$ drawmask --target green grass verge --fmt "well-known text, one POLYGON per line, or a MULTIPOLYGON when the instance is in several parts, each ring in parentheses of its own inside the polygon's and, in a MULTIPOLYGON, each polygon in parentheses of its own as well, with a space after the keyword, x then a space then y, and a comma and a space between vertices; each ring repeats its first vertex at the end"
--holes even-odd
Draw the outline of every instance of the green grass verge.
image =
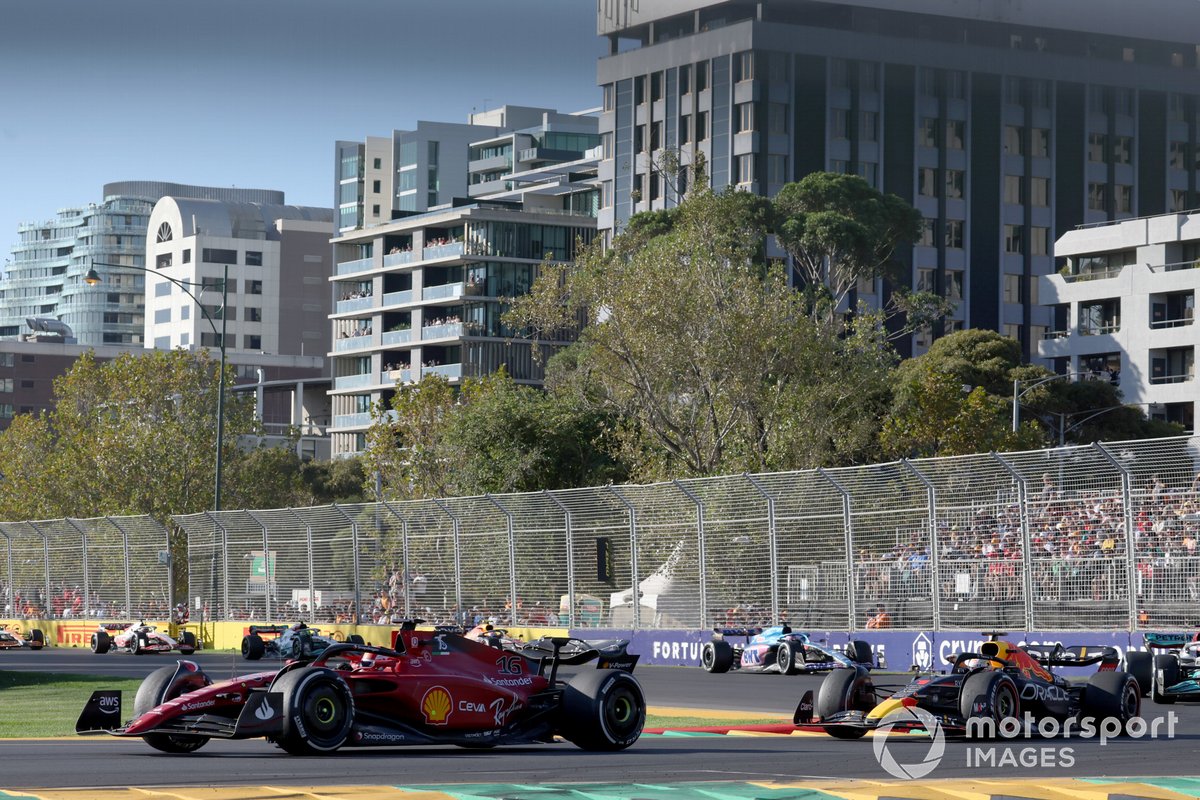
MULTIPOLYGON (((100 689, 122 690, 122 709, 128 717, 141 679, 126 679, 100 676, 6 671, 0 672, 0 738, 43 737, 74 735, 74 726, 80 712, 93 691, 100 689)), ((645 728, 673 728, 747 724, 769 724, 782 722, 777 718, 758 718, 751 716, 735 720, 685 716, 647 715, 645 728)))

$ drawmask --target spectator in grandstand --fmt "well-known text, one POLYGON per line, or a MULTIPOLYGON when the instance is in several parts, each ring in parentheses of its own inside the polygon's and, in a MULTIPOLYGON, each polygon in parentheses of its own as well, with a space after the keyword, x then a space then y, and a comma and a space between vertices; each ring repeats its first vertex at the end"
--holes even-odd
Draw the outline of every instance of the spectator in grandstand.
POLYGON ((872 630, 887 629, 891 627, 891 618, 886 610, 885 605, 881 603, 877 606, 877 610, 875 614, 869 618, 866 624, 866 628, 872 630))

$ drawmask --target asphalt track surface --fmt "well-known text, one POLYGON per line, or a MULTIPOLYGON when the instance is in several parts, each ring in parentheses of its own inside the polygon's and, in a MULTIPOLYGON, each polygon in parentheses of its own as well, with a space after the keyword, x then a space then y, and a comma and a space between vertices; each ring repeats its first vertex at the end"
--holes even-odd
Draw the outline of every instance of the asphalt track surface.
MULTIPOLYGON (((548 781, 652 783, 723 780, 752 781, 847 778, 888 779, 875 756, 872 738, 846 743, 815 732, 790 735, 692 737, 645 735, 630 750, 613 754, 584 752, 569 744, 500 748, 484 752, 448 747, 417 747, 388 750, 348 750, 326 757, 293 757, 262 741, 214 742, 190 756, 171 756, 154 751, 139 740, 102 737, 50 740, 0 740, 4 788, 126 786, 135 774, 137 786, 209 786, 351 784, 535 783, 548 781)), ((969 779, 1158 776, 1196 774, 1200 769, 1200 705, 1157 706, 1147 701, 1142 709, 1145 719, 1177 715, 1174 738, 1115 739, 1103 744, 1097 739, 1036 739, 981 744, 947 741, 944 756, 932 777, 969 779), (977 747, 995 748, 992 765, 979 766, 977 747)), ((697 668, 639 667, 637 672, 650 706, 740 709, 752 714, 789 712, 805 689, 819 686, 820 677, 740 674, 710 675, 697 668)), ((140 676, 174 659, 160 656, 93 655, 85 651, 52 649, 37 653, 0 652, 0 669, 140 676)), ((887 748, 901 764, 920 763, 929 751, 928 736, 890 736, 887 748)), ((200 654, 197 659, 214 678, 259 669, 228 654, 200 654)), ((20 713, 19 699, 0 699, 0 714, 20 713)))

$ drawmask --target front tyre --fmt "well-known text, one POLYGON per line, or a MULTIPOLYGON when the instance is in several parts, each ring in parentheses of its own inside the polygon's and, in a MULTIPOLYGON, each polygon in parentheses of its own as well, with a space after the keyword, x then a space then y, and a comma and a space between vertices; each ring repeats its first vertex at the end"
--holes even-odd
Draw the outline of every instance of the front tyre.
POLYGON ((102 654, 106 653, 110 650, 112 642, 110 637, 106 631, 98 631, 92 634, 90 643, 93 653, 98 654, 102 654))
POLYGON ((1098 725, 1105 719, 1113 718, 1119 721, 1122 732, 1127 732, 1130 721, 1140 715, 1141 694, 1136 678, 1128 673, 1120 672, 1100 672, 1091 676, 1084 691, 1082 704, 1084 717, 1093 717, 1098 725))
POLYGON ((784 640, 780 642, 776 652, 776 660, 780 674, 789 675, 793 675, 801 672, 796 665, 796 659, 799 648, 793 642, 784 640))
POLYGON ((701 654, 701 665, 705 671, 712 673, 723 673, 729 671, 733 663, 734 658, 733 649, 728 643, 722 640, 713 640, 704 644, 701 654))
MULTIPOLYGON (((165 666, 154 671, 144 679, 137 692, 134 704, 134 720, 161 704, 198 688, 186 682, 173 682, 177 670, 177 666, 165 666)), ((209 741, 209 737, 185 735, 169 733, 148 733, 143 736, 144 741, 152 747, 163 752, 175 754, 191 753, 201 748, 209 741)))
POLYGON ((307 755, 334 752, 346 742, 354 726, 355 708, 349 688, 332 670, 316 667, 308 667, 287 672, 274 683, 272 691, 282 692, 283 716, 283 732, 277 743, 287 752, 294 755, 307 755))
MULTIPOLYGON (((819 719, 823 720, 837 714, 849 711, 869 711, 875 706, 875 695, 872 681, 869 673, 865 667, 834 669, 823 679, 814 709, 819 719)), ((862 726, 834 724, 824 726, 825 732, 838 739, 859 739, 867 733, 867 728, 862 726)))
POLYGON ((44 633, 39 629, 34 628, 30 633, 28 639, 29 646, 31 650, 41 650, 45 645, 45 640, 44 633))
POLYGON ((1019 693, 1013 680, 1003 673, 994 671, 983 671, 968 675, 960 689, 959 710, 961 715, 967 722, 966 734, 968 738, 993 738, 1000 733, 1007 720, 1014 720, 1007 724, 1020 726, 1021 721, 1019 693), (973 724, 973 720, 980 721, 973 724))
POLYGON ((241 652, 244 659, 251 660, 258 660, 262 658, 265 652, 265 643, 263 639, 255 633, 244 636, 241 645, 241 652))
POLYGON ((1125 657, 1125 670, 1137 680, 1142 697, 1150 696, 1152 689, 1154 677, 1154 657, 1151 653, 1136 651, 1128 651, 1125 657))
POLYGON ((646 707, 640 684, 631 674, 618 670, 597 670, 580 672, 565 686, 559 734, 581 748, 596 751, 615 751, 627 748, 639 738, 645 722, 646 707))

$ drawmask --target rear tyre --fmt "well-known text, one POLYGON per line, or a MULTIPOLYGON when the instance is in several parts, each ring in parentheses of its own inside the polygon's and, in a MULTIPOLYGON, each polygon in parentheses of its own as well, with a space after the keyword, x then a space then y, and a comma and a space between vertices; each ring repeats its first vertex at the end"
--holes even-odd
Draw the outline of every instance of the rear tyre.
POLYGON ((1172 704, 1176 701, 1174 695, 1167 694, 1166 689, 1179 681, 1179 668, 1178 657, 1173 654, 1161 654, 1154 657, 1154 679, 1152 683, 1152 695, 1154 702, 1164 704, 1172 704))
POLYGON ((45 638, 43 632, 39 629, 32 629, 29 635, 28 642, 31 650, 41 650, 45 645, 45 638))
MULTIPOLYGON (((143 680, 136 694, 134 705, 134 718, 139 717, 159 705, 191 691, 194 687, 187 683, 174 683, 173 679, 177 670, 177 666, 165 666, 154 671, 143 680)), ((193 752, 201 748, 209 741, 209 737, 163 733, 148 733, 142 737, 150 746, 163 752, 179 754, 193 752)))
POLYGON ((93 653, 100 654, 107 653, 111 647, 111 637, 104 631, 98 631, 92 634, 90 643, 93 653))
POLYGON ((334 752, 346 742, 354 725, 355 709, 349 687, 332 670, 316 667, 307 667, 287 672, 275 682, 272 691, 282 692, 283 714, 283 731, 277 742, 284 750, 293 755, 307 755, 334 752))
POLYGON ((265 644, 261 637, 253 633, 243 637, 241 645, 241 652, 244 659, 251 660, 258 660, 263 657, 265 650, 265 644))
MULTIPOLYGON (((872 680, 867 670, 862 667, 845 669, 835 669, 825 676, 818 693, 814 711, 820 720, 826 719, 836 714, 848 711, 869 711, 876 705, 872 680)), ((857 739, 862 737, 868 732, 866 727, 836 725, 824 725, 825 732, 837 739, 857 739)))
POLYGON ((1014 720, 1019 727, 1021 718, 1019 693, 1013 680, 1002 672, 984 671, 969 675, 964 681, 960 692, 959 705, 960 714, 968 722, 966 734, 969 738, 992 738, 999 734, 1006 720, 1014 720), (982 731, 972 730, 971 719, 990 719, 991 723, 984 726, 982 731), (982 696, 983 709, 978 709, 977 703, 982 696))
POLYGON ((701 666, 709 673, 723 673, 729 671, 733 663, 733 648, 726 642, 722 640, 714 640, 704 644, 701 654, 701 666))
POLYGON ((1127 733, 1129 722, 1140 715, 1141 694, 1136 678, 1126 672, 1099 672, 1091 676, 1084 691, 1082 706, 1083 716, 1093 718, 1098 724, 1108 717, 1119 720, 1123 732, 1127 733))
POLYGON ((365 644, 365 640, 361 635, 355 634, 350 634, 346 639, 346 643, 350 644, 363 645, 365 644))
POLYGON ((850 642, 847 653, 850 658, 857 663, 869 666, 874 665, 874 655, 870 646, 867 642, 860 640, 855 640, 850 642))
POLYGON ((646 707, 640 684, 631 674, 618 670, 604 670, 596 669, 577 674, 565 687, 559 733, 581 749, 597 751, 616 751, 625 749, 634 743, 639 737, 645 722, 646 707))
POLYGON ((789 675, 793 675, 799 673, 799 668, 795 665, 798 648, 794 642, 784 640, 780 642, 776 652, 776 659, 780 674, 789 675))
POLYGON ((1125 671, 1130 674, 1137 680, 1142 697, 1151 696, 1154 677, 1154 658, 1150 653, 1137 651, 1128 651, 1125 657, 1125 671))
POLYGON ((197 642, 194 633, 187 631, 183 631, 179 643, 179 647, 181 654, 188 655, 193 654, 197 648, 197 642))

